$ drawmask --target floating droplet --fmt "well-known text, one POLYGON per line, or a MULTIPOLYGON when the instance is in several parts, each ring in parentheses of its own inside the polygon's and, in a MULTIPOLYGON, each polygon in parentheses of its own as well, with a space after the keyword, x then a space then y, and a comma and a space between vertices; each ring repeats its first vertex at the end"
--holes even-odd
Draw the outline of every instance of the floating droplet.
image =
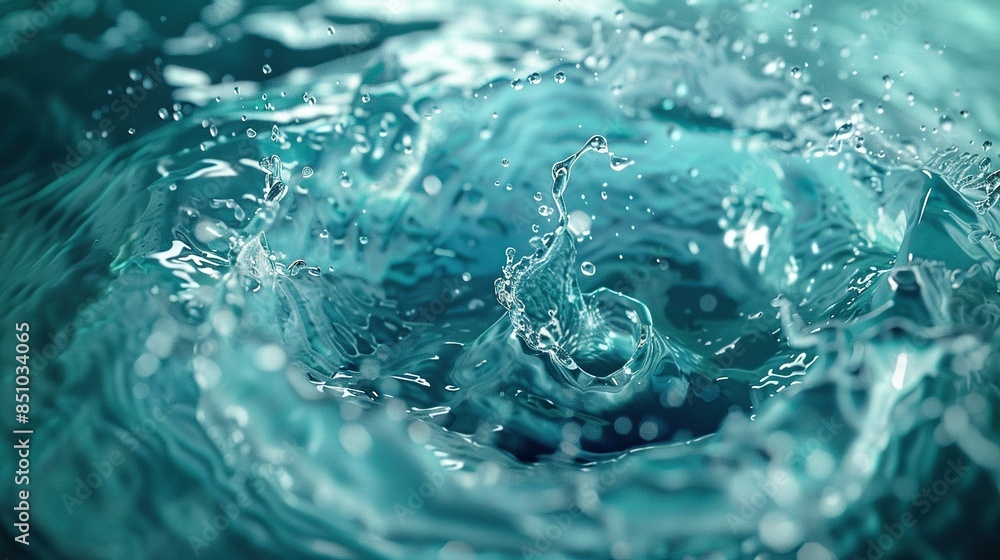
POLYGON ((588 261, 581 262, 581 271, 584 275, 589 276, 593 276, 596 272, 596 268, 594 264, 588 261))
POLYGON ((307 178, 311 177, 314 173, 314 170, 309 166, 305 166, 301 171, 302 176, 303 178, 307 178))
POLYGON ((135 128, 129 128, 128 130, 128 134, 131 135, 135 134, 136 130, 135 128))
POLYGON ((536 72, 529 75, 528 78, 529 83, 534 84, 538 84, 540 83, 542 79, 540 74, 536 72))
POLYGON ((610 164, 613 170, 618 171, 622 170, 636 162, 626 157, 612 156, 610 164))
POLYGON ((802 73, 800 68, 796 66, 797 67, 792 67, 790 71, 791 75, 794 79, 798 79, 801 77, 802 73))
POLYGON ((158 115, 161 119, 166 120, 169 118, 169 112, 164 108, 160 108, 158 111, 158 115))
POLYGON ((822 109, 827 110, 828 110, 832 109, 833 105, 833 104, 832 100, 828 97, 821 99, 821 105, 822 109))
POLYGON ((504 167, 508 167, 509 165, 509 160, 506 158, 504 158, 503 160, 502 158, 501 165, 504 167))
POLYGON ((889 75, 884 75, 883 77, 883 81, 885 89, 891 89, 894 83, 892 79, 889 75))
POLYGON ((371 95, 367 93, 363 93, 361 97, 361 101, 364 103, 368 103, 371 99, 371 95))
POLYGON ((560 71, 560 72, 555 73, 554 77, 553 78, 555 82, 561 84, 565 82, 566 81, 566 77, 565 73, 560 71))
POLYGON ((336 32, 335 28, 333 26, 329 26, 327 29, 328 34, 331 35, 335 34, 336 32))
POLYGON ((264 64, 262 68, 262 72, 266 75, 271 73, 272 69, 270 65, 268 64, 264 64))
POLYGON ((519 79, 515 79, 510 83, 512 88, 516 90, 521 90, 523 87, 523 82, 519 79))
POLYGON ((254 138, 256 137, 257 133, 253 128, 248 128, 246 132, 247 136, 250 138, 254 138))
POLYGON ((982 146, 984 152, 989 151, 992 146, 992 142, 988 140, 984 142, 982 146))

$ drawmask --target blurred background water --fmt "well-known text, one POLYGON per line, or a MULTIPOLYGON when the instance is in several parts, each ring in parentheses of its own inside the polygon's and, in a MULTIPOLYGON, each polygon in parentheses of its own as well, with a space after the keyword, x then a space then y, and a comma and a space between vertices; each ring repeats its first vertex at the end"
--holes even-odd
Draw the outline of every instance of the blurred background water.
POLYGON ((0 2, 0 225, 4 428, 14 430, 15 322, 31 325, 31 546, 15 543, 15 453, 2 453, 4 551, 16 558, 760 558, 992 558, 1000 543, 998 215, 1000 175, 993 172, 998 6, 987 1, 830 3, 695 1, 250 2, 16 1, 0 2))

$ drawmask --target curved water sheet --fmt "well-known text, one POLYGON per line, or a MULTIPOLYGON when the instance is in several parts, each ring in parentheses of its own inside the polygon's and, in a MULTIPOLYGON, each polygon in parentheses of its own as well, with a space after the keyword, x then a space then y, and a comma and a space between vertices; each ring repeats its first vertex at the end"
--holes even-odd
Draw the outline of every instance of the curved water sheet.
MULTIPOLYGON (((3 132, 33 146, 1 171, 4 325, 31 321, 31 552, 42 558, 553 558, 557 559, 772 558, 987 558, 1000 546, 998 391, 1000 181, 991 161, 997 82, 988 45, 1000 14, 987 2, 892 4, 693 3, 463 2, 368 3, 364 2, 171 4, 82 3, 64 11, 29 6, 0 16, 0 28, 15 33, 46 13, 39 37, 4 52, 0 89, 13 115, 31 115, 3 132), (21 67, 53 67, 97 82, 96 92, 54 87, 51 97, 26 94, 37 75, 21 67), (96 114, 115 126, 79 139, 70 133, 96 114)), ((8 493, 16 463, 0 453, 8 493)), ((4 509, 4 537, 13 535, 12 509, 4 509)))

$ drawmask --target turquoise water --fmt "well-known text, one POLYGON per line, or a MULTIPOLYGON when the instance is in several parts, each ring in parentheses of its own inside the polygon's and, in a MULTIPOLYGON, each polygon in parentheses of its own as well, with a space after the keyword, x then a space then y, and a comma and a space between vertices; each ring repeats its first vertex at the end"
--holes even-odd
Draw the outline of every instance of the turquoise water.
POLYGON ((0 91, 10 124, 2 134, 3 364, 15 368, 16 324, 31 324, 30 422, 14 422, 16 375, 4 376, 4 427, 31 428, 30 547, 15 542, 16 453, 2 453, 4 545, 13 558, 797 558, 990 558, 1000 524, 998 210, 1000 178, 989 160, 1000 122, 994 109, 997 8, 988 3, 877 2, 864 7, 773 2, 486 2, 219 2, 203 7, 182 3, 162 8, 118 2, 9 3, 3 7, 0 91))

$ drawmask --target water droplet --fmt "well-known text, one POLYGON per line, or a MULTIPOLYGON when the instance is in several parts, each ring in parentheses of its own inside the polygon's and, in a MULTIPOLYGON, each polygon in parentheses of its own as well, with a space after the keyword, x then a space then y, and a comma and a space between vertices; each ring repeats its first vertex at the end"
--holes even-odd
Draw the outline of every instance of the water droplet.
POLYGON ((360 236, 358 240, 361 245, 367 245, 368 241, 369 243, 369 238, 366 236, 360 236))
POLYGON ((566 81, 566 77, 565 73, 560 71, 560 72, 555 73, 554 77, 553 78, 555 82, 561 84, 565 82, 566 81))
POLYGON ((501 165, 504 167, 508 167, 509 165, 509 161, 507 158, 503 158, 501 162, 501 165))
POLYGON ((314 170, 309 166, 305 166, 301 171, 302 176, 303 178, 307 178, 311 177, 314 173, 314 170))
POLYGON ((528 78, 529 83, 534 84, 532 85, 541 83, 542 78, 540 74, 536 72, 529 75, 528 78))
POLYGON ((949 116, 943 115, 940 119, 940 125, 943 132, 949 132, 953 129, 954 122, 949 116))
POLYGON ((832 100, 828 97, 821 99, 821 106, 823 110, 828 110, 832 109, 833 105, 833 104, 832 100))
POLYGON ((608 199, 608 195, 606 191, 602 191, 600 195, 603 200, 607 200, 608 199))
POLYGON ((535 201, 539 202, 543 200, 543 196, 541 192, 540 191, 535 193, 534 198, 535 201))
POLYGON ((593 276, 596 272, 596 268, 594 264, 588 261, 583 261, 580 267, 583 274, 587 276, 593 276))
POLYGON ((129 76, 133 81, 138 82, 142 79, 142 75, 139 71, 135 69, 131 69, 130 71, 129 69, 129 76))
POLYGON ((235 95, 239 95, 240 94, 240 90, 239 86, 235 86, 234 89, 234 93, 235 95))
POLYGON ((969 111, 965 110, 961 110, 960 113, 959 113, 962 118, 968 118, 969 116, 969 111))
POLYGON ((262 68, 262 72, 266 75, 271 73, 272 69, 270 65, 268 64, 264 64, 262 68))
POLYGON ((128 130, 128 134, 131 135, 135 134, 136 130, 135 128, 129 128, 128 130))
POLYGON ((340 182, 341 186, 345 188, 348 188, 352 186, 353 182, 352 180, 346 171, 343 171, 340 182))
POLYGON ((371 99, 371 98, 370 94, 366 93, 362 94, 361 99, 363 103, 368 103, 371 99))
POLYGON ((615 11, 615 17, 616 21, 622 21, 624 17, 624 10, 620 9, 615 11))
POLYGON ((892 78, 888 75, 884 75, 882 79, 884 84, 885 89, 891 89, 892 86, 894 82, 893 82, 892 78))
POLYGON ((800 68, 796 66, 797 67, 792 67, 790 71, 791 75, 794 79, 798 79, 801 77, 802 73, 800 68))
POLYGON ((164 108, 160 108, 158 111, 158 115, 161 119, 166 120, 169 118, 169 112, 164 108))
POLYGON ((336 31, 334 27, 333 26, 329 26, 327 29, 327 33, 330 35, 332 35, 336 33, 336 31))
POLYGON ((254 138, 256 137, 257 133, 253 128, 248 128, 246 132, 247 136, 250 138, 254 138))
POLYGON ((523 87, 523 82, 519 79, 514 79, 510 84, 513 89, 516 90, 521 90, 523 87))
POLYGON ((610 164, 612 169, 616 171, 620 171, 631 165, 636 162, 626 157, 612 156, 610 164))
POLYGON ((992 142, 988 140, 984 142, 982 146, 984 152, 989 151, 992 146, 992 142))
POLYGON ((471 281, 472 277, 471 273, 467 272, 464 272, 461 276, 463 281, 467 282, 471 281))
POLYGON ((541 216, 546 217, 551 216, 554 212, 552 208, 546 205, 542 205, 538 208, 538 212, 541 216))

